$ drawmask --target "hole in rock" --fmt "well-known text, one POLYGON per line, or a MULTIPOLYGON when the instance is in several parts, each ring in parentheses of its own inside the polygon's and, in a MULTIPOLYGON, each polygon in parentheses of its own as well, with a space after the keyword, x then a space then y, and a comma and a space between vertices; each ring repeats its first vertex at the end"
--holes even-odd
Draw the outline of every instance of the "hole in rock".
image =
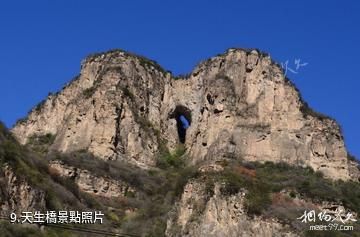
POLYGON ((210 94, 207 94, 207 99, 209 104, 212 105, 214 104, 214 100, 210 94))
POLYGON ((222 112, 222 110, 214 109, 214 113, 217 114, 222 112))
POLYGON ((174 111, 171 117, 169 118, 173 118, 176 120, 178 135, 180 143, 185 143, 186 139, 186 132, 189 127, 191 124, 191 113, 189 109, 183 106, 177 106, 174 111))

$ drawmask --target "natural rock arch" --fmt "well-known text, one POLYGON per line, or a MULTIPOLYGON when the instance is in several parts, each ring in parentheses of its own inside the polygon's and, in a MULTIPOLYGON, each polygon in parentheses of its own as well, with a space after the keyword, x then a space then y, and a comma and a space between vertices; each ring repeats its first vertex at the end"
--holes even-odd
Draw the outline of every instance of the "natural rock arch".
POLYGON ((191 125, 191 111, 186 107, 181 105, 177 105, 175 109, 170 116, 171 119, 175 119, 176 121, 177 128, 179 141, 181 143, 185 143, 186 139, 186 132, 187 128, 191 125))

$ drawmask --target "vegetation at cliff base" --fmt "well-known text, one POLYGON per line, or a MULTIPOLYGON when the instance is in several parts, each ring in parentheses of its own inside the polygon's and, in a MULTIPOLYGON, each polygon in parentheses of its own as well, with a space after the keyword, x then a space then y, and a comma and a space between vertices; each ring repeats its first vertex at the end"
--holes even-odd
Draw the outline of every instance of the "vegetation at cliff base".
MULTIPOLYGON (((266 162, 264 163, 250 162, 227 161, 222 163, 224 170, 209 177, 214 182, 222 181, 224 184, 221 190, 223 195, 234 195, 241 191, 246 192, 244 205, 249 216, 260 215, 267 217, 275 218, 289 225, 295 230, 302 232, 304 227, 296 220, 305 210, 309 210, 304 206, 298 206, 294 204, 295 199, 303 199, 305 202, 314 203, 330 202, 342 204, 346 209, 359 213, 360 211, 360 187, 359 183, 351 181, 332 180, 324 178, 321 172, 315 172, 310 168, 306 168, 291 166, 285 163, 278 163, 266 162)), ((324 236, 349 236, 346 232, 324 232, 330 234, 324 236)), ((324 235, 311 235, 315 231, 311 231, 305 236, 322 236, 324 235)), ((357 224, 355 228, 360 228, 357 224)))
POLYGON ((46 154, 47 153, 49 148, 53 143, 56 137, 55 135, 50 133, 46 133, 46 134, 37 135, 33 135, 30 137, 29 138, 27 142, 27 146, 33 150, 42 154, 46 154))
POLYGON ((175 149, 175 150, 171 152, 166 148, 162 149, 162 150, 159 155, 157 161, 157 165, 159 168, 166 169, 171 167, 175 168, 179 168, 185 165, 185 161, 183 155, 184 155, 186 151, 184 146, 183 144, 179 144, 175 149))
MULTIPOLYGON (((120 180, 128 183, 137 191, 119 199, 107 200, 103 198, 96 201, 105 206, 101 207, 111 206, 114 211, 113 213, 109 213, 108 217, 116 226, 120 227, 124 232, 136 234, 143 236, 149 236, 159 237, 164 236, 168 215, 174 205, 175 201, 179 199, 188 180, 198 176, 197 166, 187 166, 184 159, 186 155, 184 146, 180 145, 172 152, 166 149, 162 150, 158 155, 158 168, 154 168, 147 171, 121 161, 106 161, 99 159, 84 151, 80 151, 67 154, 54 153, 48 155, 48 159, 62 161, 64 164, 86 170, 98 177, 107 177, 113 180, 120 180), (123 210, 133 210, 127 214, 123 210)), ((62 184, 67 187, 67 183, 62 184)), ((65 182, 63 179, 60 183, 65 182)))
MULTIPOLYGON (((8 165, 20 180, 28 182, 31 187, 45 193, 45 208, 55 210, 70 208, 82 209, 87 208, 101 210, 105 213, 107 222, 106 229, 120 229, 127 233, 158 237, 165 236, 166 223, 176 203, 180 198, 184 190, 184 186, 191 180, 199 180, 204 183, 205 199, 194 205, 194 216, 191 221, 196 222, 205 209, 208 199, 213 197, 215 184, 221 184, 220 193, 225 197, 236 195, 240 192, 245 192, 244 207, 250 218, 261 215, 266 218, 275 218, 305 236, 350 236, 347 232, 323 232, 327 235, 317 232, 306 232, 302 224, 297 219, 307 207, 294 205, 295 201, 300 199, 308 203, 320 203, 324 201, 342 204, 345 208, 360 214, 360 183, 349 181, 335 181, 324 178, 322 174, 309 168, 291 166, 285 163, 277 163, 267 162, 263 163, 232 160, 224 160, 217 162, 224 170, 215 172, 200 172, 197 166, 187 165, 188 155, 183 144, 179 144, 173 151, 167 149, 164 142, 160 143, 160 150, 156 158, 157 167, 147 170, 142 169, 121 160, 107 161, 98 158, 82 150, 66 154, 50 152, 46 149, 54 142, 55 136, 51 134, 38 135, 30 137, 26 146, 19 145, 3 124, 0 123, 0 166, 8 165), (57 173, 47 167, 49 163, 55 160, 76 169, 86 170, 91 175, 129 184, 135 191, 125 192, 124 196, 116 198, 106 198, 83 192, 72 178, 62 177, 57 173)), ((69 231, 59 232, 46 227, 41 233, 38 228, 32 228, 0 222, 1 236, 38 236, 42 237, 55 236, 81 236, 81 234, 73 233, 69 231)), ((6 186, 0 186, 0 195, 4 194, 6 186)), ((151 124, 143 123, 151 128, 151 124)), ((350 233, 355 236, 355 231, 350 233)))
POLYGON ((259 214, 270 205, 269 199, 269 195, 286 190, 290 192, 292 197, 297 196, 317 202, 326 201, 343 203, 345 207, 359 213, 360 211, 360 186, 357 182, 349 181, 344 182, 340 180, 334 181, 323 177, 322 173, 313 171, 311 168, 306 168, 291 166, 285 163, 274 163, 270 162, 260 163, 253 163, 248 162, 236 164, 228 164, 223 172, 219 174, 219 178, 225 181, 224 193, 232 194, 237 193, 240 189, 244 188, 249 191, 248 200, 247 200, 250 213, 259 214), (257 194, 261 194, 263 200, 261 201, 262 205, 250 205, 257 202, 257 194), (260 207, 264 207, 261 209, 252 209, 253 206, 260 207))

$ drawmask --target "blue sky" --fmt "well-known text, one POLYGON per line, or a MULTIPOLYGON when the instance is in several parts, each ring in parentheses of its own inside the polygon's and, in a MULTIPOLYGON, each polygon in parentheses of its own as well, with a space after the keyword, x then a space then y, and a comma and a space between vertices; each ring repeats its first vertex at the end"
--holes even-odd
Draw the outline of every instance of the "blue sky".
POLYGON ((118 1, 114 0, 94 1, 90 0, 64 1, 57 0, 51 1, 14 1, 0 2, 0 119, 10 128, 17 119, 26 115, 29 110, 51 92, 58 91, 67 82, 79 73, 80 61, 88 54, 115 48, 128 50, 156 60, 165 68, 177 74, 189 72, 199 61, 222 52, 231 47, 258 48, 269 53, 278 62, 288 63, 290 69, 296 68, 295 60, 300 59, 300 63, 308 63, 293 73, 288 70, 288 75, 297 85, 306 101, 316 110, 334 117, 341 125, 344 131, 346 144, 350 151, 360 158, 360 128, 359 124, 360 118, 359 104, 360 100, 359 60, 360 50, 360 5, 359 1, 293 1, 292 5, 289 1, 232 1, 228 0, 216 1, 201 0, 165 1, 118 1))

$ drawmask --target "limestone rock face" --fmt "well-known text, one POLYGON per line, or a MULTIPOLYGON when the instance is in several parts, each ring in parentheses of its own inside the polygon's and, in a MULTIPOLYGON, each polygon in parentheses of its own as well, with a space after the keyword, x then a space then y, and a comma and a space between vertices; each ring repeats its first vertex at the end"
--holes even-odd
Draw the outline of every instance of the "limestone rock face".
POLYGON ((35 188, 29 185, 27 181, 15 175, 15 174, 10 166, 6 165, 0 169, 0 182, 1 186, 0 190, 2 195, 0 195, 0 214, 8 216, 10 213, 15 212, 18 214, 24 211, 40 211, 45 209, 45 192, 41 190, 35 188))
POLYGON ((213 58, 197 67, 188 80, 173 83, 183 85, 174 86, 174 95, 175 104, 184 104, 192 113, 192 126, 189 128, 187 142, 190 152, 198 159, 209 160, 221 157, 241 157, 247 160, 258 160, 281 161, 293 164, 308 165, 317 170, 323 171, 327 176, 346 179, 349 177, 347 155, 338 125, 333 120, 304 114, 302 110, 303 104, 298 93, 291 83, 285 78, 280 68, 272 63, 269 57, 265 57, 254 51, 250 53, 237 50, 229 50, 225 55, 213 58), (187 93, 180 89, 189 87, 198 92, 187 93))
POLYGON ((158 148, 157 138, 152 130, 148 129, 147 125, 152 123, 155 127, 160 127, 160 107, 165 86, 170 79, 168 74, 155 69, 156 65, 146 59, 129 55, 117 51, 88 58, 82 64, 81 73, 77 78, 66 86, 62 91, 55 95, 50 95, 44 103, 32 111, 25 123, 19 123, 14 127, 13 132, 22 144, 26 143, 30 136, 51 133, 57 136, 51 149, 62 152, 68 152, 80 150, 85 150, 103 159, 129 159, 129 162, 142 166, 154 165, 154 155, 158 148))
POLYGON ((153 166, 160 146, 164 144, 170 149, 174 149, 180 140, 177 127, 177 117, 182 114, 192 123, 187 130, 184 143, 192 163, 211 162, 221 158, 242 159, 256 161, 286 162, 294 165, 309 166, 324 173, 327 177, 345 180, 358 177, 358 170, 349 162, 340 129, 334 120, 320 115, 308 108, 291 82, 286 79, 280 66, 273 62, 270 57, 255 50, 229 49, 224 54, 211 58, 197 66, 189 76, 175 80, 170 73, 164 71, 155 62, 120 51, 114 51, 89 57, 82 63, 81 74, 58 94, 49 96, 43 104, 32 110, 27 119, 16 124, 12 131, 21 143, 26 143, 30 136, 50 133, 57 135, 51 150, 66 152, 85 150, 103 159, 122 159, 144 168, 153 166))
POLYGON ((222 236, 237 237, 254 237, 259 236, 270 237, 275 236, 292 237, 298 235, 290 231, 289 227, 274 220, 257 217, 251 218, 245 213, 244 202, 245 192, 241 192, 235 195, 229 196, 222 196, 220 189, 220 184, 215 185, 213 195, 209 197, 205 185, 197 180, 193 180, 186 185, 180 201, 177 204, 172 216, 167 223, 166 236, 191 236, 195 237, 200 236, 218 237, 222 236))

